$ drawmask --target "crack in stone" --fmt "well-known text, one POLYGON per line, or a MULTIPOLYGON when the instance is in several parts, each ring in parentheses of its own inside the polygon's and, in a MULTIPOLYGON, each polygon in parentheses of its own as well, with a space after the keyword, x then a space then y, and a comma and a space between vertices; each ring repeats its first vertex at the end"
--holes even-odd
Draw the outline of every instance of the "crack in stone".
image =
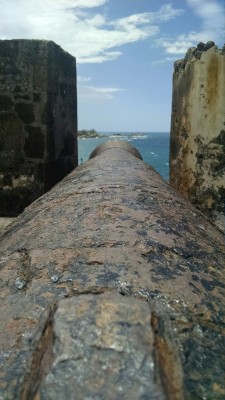
POLYGON ((38 400, 39 398, 38 392, 42 381, 47 374, 53 362, 53 345, 54 341, 53 328, 53 322, 55 313, 57 310, 57 305, 58 304, 54 303, 45 314, 43 318, 38 326, 38 332, 33 342, 33 347, 34 347, 32 359, 29 370, 23 382, 23 386, 19 400, 38 400), (40 324, 44 325, 40 330, 40 324))
POLYGON ((151 325, 154 335, 154 350, 156 382, 162 384, 167 400, 185 400, 183 381, 183 370, 179 354, 178 353, 177 346, 174 340, 172 327, 168 316, 164 311, 162 305, 156 304, 154 301, 151 316, 151 325))

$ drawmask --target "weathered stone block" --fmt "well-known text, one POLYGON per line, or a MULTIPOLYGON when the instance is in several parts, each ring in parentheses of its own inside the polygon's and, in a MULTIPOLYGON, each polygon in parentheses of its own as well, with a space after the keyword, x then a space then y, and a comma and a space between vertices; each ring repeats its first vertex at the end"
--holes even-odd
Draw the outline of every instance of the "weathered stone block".
POLYGON ((9 113, 10 112, 0 113, 0 173, 6 170, 15 168, 18 162, 23 162, 24 159, 22 151, 22 147, 23 127, 22 121, 20 120, 15 112, 9 113))
POLYGON ((0 181, 3 182, 6 173, 8 182, 17 181, 16 190, 14 186, 0 184, 0 216, 11 215, 10 210, 22 209, 43 193, 77 166, 77 110, 76 87, 76 65, 75 58, 65 52, 53 42, 37 40, 1 40, 0 45, 0 175, 4 175, 0 181))
POLYGON ((0 97, 0 111, 10 111, 12 109, 13 105, 13 101, 11 97, 12 96, 6 96, 8 95, 1 94, 0 97))
POLYGON ((197 48, 190 48, 184 59, 175 62, 173 82, 173 96, 171 130, 170 157, 170 183, 176 188, 217 224, 220 229, 225 230, 225 217, 224 213, 225 195, 225 135, 224 131, 225 117, 225 52, 216 48, 213 42, 209 42, 205 45, 201 42, 197 48))
POLYGON ((26 126, 26 131, 28 132, 28 136, 25 140, 24 150, 25 154, 28 158, 35 158, 42 159, 44 158, 45 142, 45 137, 40 127, 32 126, 33 125, 29 126, 30 125, 26 126))
POLYGON ((15 110, 19 117, 23 122, 28 124, 33 122, 35 121, 34 108, 32 103, 31 103, 20 102, 16 104, 15 109, 15 110))

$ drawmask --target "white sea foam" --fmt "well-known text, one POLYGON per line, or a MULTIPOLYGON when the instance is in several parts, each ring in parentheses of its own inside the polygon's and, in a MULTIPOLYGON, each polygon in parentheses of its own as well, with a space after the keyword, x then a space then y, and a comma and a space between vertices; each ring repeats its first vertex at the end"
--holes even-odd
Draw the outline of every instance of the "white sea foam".
POLYGON ((144 161, 149 164, 159 172, 165 179, 169 179, 169 133, 157 133, 151 132, 149 133, 145 132, 141 133, 137 132, 133 133, 125 132, 120 132, 116 133, 112 132, 99 132, 103 137, 90 138, 83 140, 78 140, 79 150, 79 161, 82 157, 82 162, 84 162, 88 159, 91 152, 98 145, 108 140, 124 140, 132 143, 139 151, 142 156, 144 161))

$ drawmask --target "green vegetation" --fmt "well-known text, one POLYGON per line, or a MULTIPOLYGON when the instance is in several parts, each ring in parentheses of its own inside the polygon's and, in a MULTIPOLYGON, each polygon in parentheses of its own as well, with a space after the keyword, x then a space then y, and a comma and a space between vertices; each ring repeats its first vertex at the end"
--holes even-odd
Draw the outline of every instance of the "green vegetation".
POLYGON ((104 137, 104 136, 98 133, 95 129, 90 129, 92 130, 82 130, 78 131, 78 139, 85 138, 91 138, 104 137))

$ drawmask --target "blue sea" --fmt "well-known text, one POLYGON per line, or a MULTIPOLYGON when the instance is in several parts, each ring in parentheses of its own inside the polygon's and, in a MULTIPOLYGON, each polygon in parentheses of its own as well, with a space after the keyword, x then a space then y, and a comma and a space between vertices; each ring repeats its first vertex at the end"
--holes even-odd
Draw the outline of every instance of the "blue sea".
POLYGON ((78 139, 78 152, 79 164, 85 162, 89 157, 93 149, 100 144, 108 140, 124 140, 129 142, 137 148, 142 156, 144 162, 150 165, 157 171, 158 171, 165 180, 169 179, 169 132, 156 133, 152 132, 147 133, 145 132, 137 133, 121 132, 123 133, 103 132, 99 132, 100 134, 105 135, 105 137, 99 138, 86 138, 78 139))

